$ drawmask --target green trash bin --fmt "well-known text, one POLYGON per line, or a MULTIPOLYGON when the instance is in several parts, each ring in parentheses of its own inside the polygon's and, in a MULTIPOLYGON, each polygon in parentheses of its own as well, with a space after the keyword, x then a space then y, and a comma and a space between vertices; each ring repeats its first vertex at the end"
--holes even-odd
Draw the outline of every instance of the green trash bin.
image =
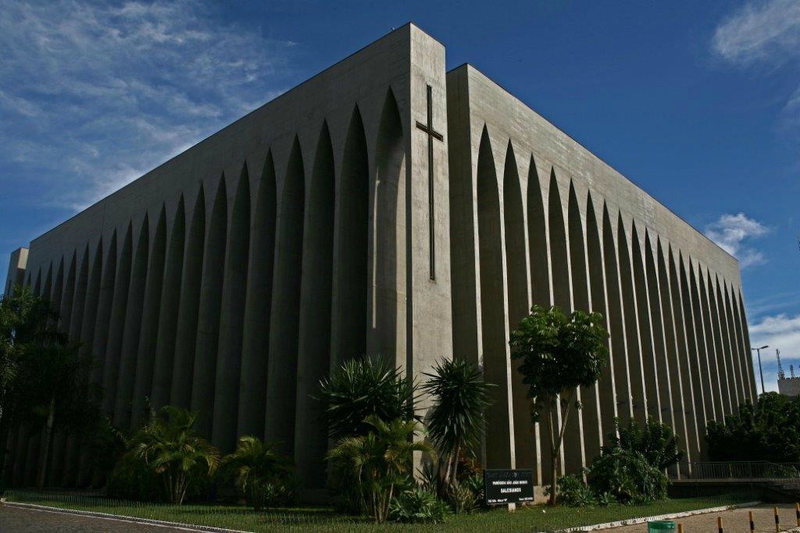
POLYGON ((649 521, 648 524, 648 533, 659 533, 665 531, 673 531, 677 528, 675 522, 671 521, 649 521))

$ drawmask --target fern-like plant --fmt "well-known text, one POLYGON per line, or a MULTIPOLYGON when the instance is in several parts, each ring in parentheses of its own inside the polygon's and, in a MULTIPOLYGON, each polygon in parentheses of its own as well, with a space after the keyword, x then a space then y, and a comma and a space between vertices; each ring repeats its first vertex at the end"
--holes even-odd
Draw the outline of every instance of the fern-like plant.
POLYGON ((233 475, 236 485, 249 500, 257 512, 267 503, 267 495, 272 492, 273 488, 287 485, 292 471, 289 461, 275 451, 276 443, 272 442, 263 442, 255 436, 243 436, 239 438, 236 450, 223 458, 222 463, 223 468, 233 475))
POLYGON ((129 452, 141 459, 163 480, 170 503, 179 505, 183 503, 189 484, 199 477, 213 474, 220 462, 220 452, 207 441, 198 435, 194 429, 197 413, 173 406, 164 406, 150 422, 134 435, 129 446, 129 452))
POLYGON ((388 423, 375 415, 370 415, 364 422, 373 428, 365 435, 344 438, 328 453, 328 459, 333 462, 335 467, 341 468, 351 473, 358 489, 362 511, 372 517, 377 524, 387 520, 390 504, 397 492, 397 487, 405 483, 413 471, 413 455, 415 451, 433 455, 433 447, 425 441, 415 441, 413 437, 418 427, 417 422, 397 418, 388 423))

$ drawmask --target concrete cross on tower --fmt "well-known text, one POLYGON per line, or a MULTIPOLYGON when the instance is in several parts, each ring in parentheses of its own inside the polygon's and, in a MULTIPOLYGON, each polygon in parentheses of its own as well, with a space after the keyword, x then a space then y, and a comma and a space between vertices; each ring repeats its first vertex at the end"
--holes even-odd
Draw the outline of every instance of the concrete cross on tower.
POLYGON ((428 135, 428 182, 429 204, 429 237, 430 259, 430 279, 435 281, 435 250, 434 227, 434 177, 433 154, 433 138, 443 142, 443 135, 435 130, 432 123, 432 88, 429 84, 427 87, 427 125, 417 121, 416 126, 428 135))

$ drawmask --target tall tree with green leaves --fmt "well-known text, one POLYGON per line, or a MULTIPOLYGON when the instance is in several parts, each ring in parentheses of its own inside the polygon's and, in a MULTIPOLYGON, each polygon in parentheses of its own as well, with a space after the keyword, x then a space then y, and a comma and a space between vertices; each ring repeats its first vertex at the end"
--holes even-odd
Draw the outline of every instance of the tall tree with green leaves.
POLYGON ((55 430, 82 431, 92 426, 99 418, 99 388, 89 383, 88 377, 91 367, 91 357, 80 357, 77 344, 69 342, 66 335, 58 329, 58 315, 48 300, 33 294, 29 288, 17 287, 11 295, 5 295, 0 301, 0 440, 5 443, 9 430, 22 422, 29 424, 32 431, 44 431, 37 472, 37 485, 41 488, 45 483, 51 443, 55 430))
POLYGON ((439 472, 443 479, 445 485, 452 486, 457 478, 458 461, 462 452, 479 443, 480 437, 485 433, 484 411, 492 403, 488 392, 492 384, 484 382, 481 371, 465 360, 456 359, 442 361, 435 366, 432 373, 424 373, 429 379, 422 387, 422 391, 429 394, 434 402, 429 412, 427 422, 428 433, 437 448, 440 462, 444 461, 444 468, 440 467, 439 472))
POLYGON ((708 423, 706 437, 710 459, 717 461, 756 461, 785 462, 800 462, 800 397, 793 398, 773 392, 760 394, 756 407, 748 401, 739 405, 739 411, 726 416, 724 423, 712 421, 708 423))
POLYGON ((559 307, 545 308, 537 305, 533 307, 530 314, 522 320, 516 330, 511 333, 510 344, 513 358, 522 361, 517 370, 523 375, 523 383, 528 386, 528 396, 532 403, 532 415, 535 422, 543 416, 551 450, 551 483, 550 504, 555 505, 557 498, 558 459, 562 441, 573 407, 580 409, 580 404, 576 399, 578 387, 589 387, 597 381, 607 361, 607 349, 605 344, 608 334, 603 325, 603 316, 597 313, 587 313, 577 310, 567 317, 559 307), (557 428, 556 409, 560 410, 561 425, 557 428))

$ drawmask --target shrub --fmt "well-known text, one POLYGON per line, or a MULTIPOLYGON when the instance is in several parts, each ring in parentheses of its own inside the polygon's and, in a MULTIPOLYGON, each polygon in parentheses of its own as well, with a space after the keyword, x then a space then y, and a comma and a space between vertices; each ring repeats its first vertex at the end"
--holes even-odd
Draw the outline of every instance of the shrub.
POLYGON ((400 369, 396 368, 377 358, 365 357, 347 361, 331 372, 331 377, 321 380, 319 398, 326 406, 323 416, 332 438, 339 439, 346 437, 364 436, 374 428, 364 420, 373 415, 387 422, 400 418, 407 420, 412 420, 416 386, 407 380, 400 369))
MULTIPOLYGON (((572 507, 581 507, 593 505, 595 502, 594 494, 588 485, 583 481, 582 477, 574 474, 570 474, 559 477, 558 481, 558 492, 561 502, 565 505, 572 507)), ((545 489, 545 494, 549 496, 552 489, 550 486, 545 489)))
POLYGON ((447 493, 447 498, 453 509, 456 514, 461 514, 468 513, 474 510, 479 505, 478 494, 469 483, 461 483, 456 481, 448 486, 447 493))
POLYGON ((236 486, 243 493, 250 504, 257 512, 261 507, 291 502, 295 491, 291 467, 289 461, 274 450, 276 443, 272 442, 263 442, 255 436, 244 436, 239 438, 236 450, 223 459, 222 464, 226 471, 234 476, 236 486))
POLYGON ((609 435, 613 447, 618 446, 628 451, 641 453, 650 464, 664 470, 677 463, 683 458, 684 454, 678 447, 677 440, 671 427, 652 418, 642 427, 632 418, 627 426, 620 425, 619 420, 616 421, 619 437, 615 435, 609 435))
POLYGON ((800 462, 800 398, 792 398, 771 392, 759 395, 757 409, 750 401, 740 405, 738 413, 726 416, 724 423, 712 421, 708 423, 706 436, 710 459, 716 461, 747 461, 800 462))
POLYGON ((390 520, 408 523, 442 523, 450 513, 450 510, 446 503, 438 499, 432 492, 419 488, 415 488, 403 492, 391 502, 389 513, 390 520))
POLYGON ((388 423, 383 421, 375 414, 365 420, 374 429, 366 435, 344 438, 329 452, 328 457, 340 471, 348 473, 354 483, 350 487, 351 495, 357 494, 362 512, 373 517, 377 524, 386 520, 392 499, 407 481, 412 472, 413 452, 432 453, 432 446, 424 441, 414 441, 413 437, 417 429, 417 423, 398 418, 388 423))
POLYGON ((610 493, 619 503, 629 503, 633 501, 645 501, 650 502, 665 498, 668 480, 665 474, 658 468, 650 464, 642 454, 617 447, 602 451, 602 455, 595 459, 590 471, 589 484, 595 494, 610 493))
POLYGON ((133 454, 124 454, 117 462, 110 474, 107 483, 107 495, 112 498, 121 499, 153 502, 158 501, 164 501, 163 487, 159 480, 158 475, 147 464, 143 459, 133 454))
POLYGON ((611 493, 607 492, 603 492, 597 496, 596 501, 599 506, 606 507, 617 503, 616 499, 611 493))
POLYGON ((190 485, 213 475, 220 460, 218 450, 194 431, 197 414, 175 406, 164 406, 150 422, 136 433, 128 444, 128 454, 133 455, 156 474, 162 481, 170 502, 179 505, 183 503, 190 485))
POLYGON ((489 392, 493 384, 485 383, 482 373, 478 368, 464 360, 455 359, 442 361, 434 367, 434 373, 424 373, 429 379, 421 389, 430 395, 433 405, 429 411, 427 420, 428 432, 431 439, 435 444, 440 460, 439 473, 441 477, 439 488, 440 495, 448 493, 447 486, 456 483, 458 466, 463 451, 478 444, 485 431, 484 411, 491 403, 489 392))
POLYGON ((468 486, 475 495, 477 506, 482 506, 485 498, 484 489, 485 491, 483 475, 481 472, 477 472, 463 478, 458 482, 462 485, 468 486))

